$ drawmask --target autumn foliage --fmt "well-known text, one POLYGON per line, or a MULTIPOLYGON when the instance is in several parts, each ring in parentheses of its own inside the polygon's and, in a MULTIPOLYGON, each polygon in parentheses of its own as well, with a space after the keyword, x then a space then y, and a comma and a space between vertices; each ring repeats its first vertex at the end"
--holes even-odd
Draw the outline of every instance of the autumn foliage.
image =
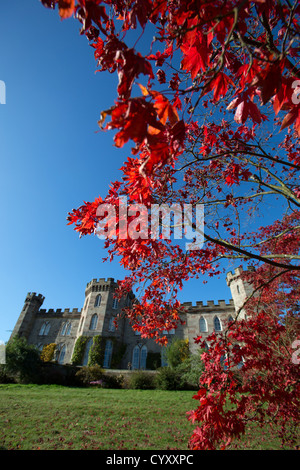
MULTIPOLYGON (((117 237, 105 240, 109 260, 116 256, 129 274, 119 286, 120 297, 139 285, 139 303, 126 313, 136 329, 164 344, 163 330, 175 328, 180 321, 181 307, 176 294, 187 279, 206 273, 212 276, 222 273, 223 260, 237 260, 256 269, 245 273, 254 293, 244 305, 247 321, 239 315, 226 331, 209 339, 210 348, 203 356, 205 367, 196 399, 199 405, 188 417, 198 425, 190 441, 191 449, 225 448, 244 433, 247 421, 274 424, 283 441, 294 442, 293 425, 299 423, 299 365, 292 361, 293 343, 299 336, 299 249, 300 185, 299 181, 300 91, 299 3, 286 0, 217 0, 212 2, 203 0, 41 0, 45 6, 58 9, 61 18, 75 17, 80 23, 80 33, 89 39, 98 72, 117 74, 118 82, 115 99, 110 108, 100 111, 99 126, 104 131, 113 130, 115 147, 131 146, 131 154, 121 169, 122 177, 111 185, 107 193, 71 212, 67 219, 81 235, 94 234, 98 223, 97 208, 103 202, 117 206, 117 237), (205 209, 204 245, 200 250, 185 251, 182 244, 149 237, 131 238, 119 237, 122 221, 119 211, 119 199, 126 194, 128 204, 140 204, 150 209, 152 204, 203 204, 205 209)), ((134 222, 136 216, 130 215, 127 220, 134 222)))

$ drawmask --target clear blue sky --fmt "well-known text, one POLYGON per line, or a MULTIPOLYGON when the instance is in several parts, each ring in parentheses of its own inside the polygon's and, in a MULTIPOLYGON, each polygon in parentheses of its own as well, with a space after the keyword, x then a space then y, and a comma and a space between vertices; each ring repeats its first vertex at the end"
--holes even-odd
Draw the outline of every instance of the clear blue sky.
MULTIPOLYGON (((101 240, 91 236, 80 239, 71 227, 66 225, 66 218, 69 211, 87 201, 93 201, 98 195, 105 196, 111 181, 115 181, 120 175, 119 168, 128 155, 128 149, 116 149, 113 145, 113 134, 98 132, 97 122, 101 111, 112 105, 115 95, 116 77, 97 73, 93 52, 85 37, 79 35, 80 23, 72 19, 61 22, 56 11, 45 9, 38 0, 10 0, 0 2, 0 79, 6 83, 6 105, 0 105, 0 191, 1 213, 0 248, 0 340, 7 341, 21 311, 27 291, 36 292, 45 295, 44 308, 83 308, 85 285, 93 278, 106 277, 123 278, 124 271, 117 262, 103 264, 102 259, 106 254, 101 240)), ((230 292, 224 278, 211 280, 206 286, 199 280, 189 281, 180 296, 181 301, 230 299, 230 292)))

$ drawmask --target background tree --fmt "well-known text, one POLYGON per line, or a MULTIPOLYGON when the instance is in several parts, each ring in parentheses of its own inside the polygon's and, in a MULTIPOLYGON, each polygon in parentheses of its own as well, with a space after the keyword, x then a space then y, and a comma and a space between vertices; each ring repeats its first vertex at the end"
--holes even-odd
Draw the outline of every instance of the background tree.
MULTIPOLYGON (((299 418, 295 410, 300 405, 295 393, 299 385, 291 359, 290 331, 297 335, 297 289, 293 286, 299 279, 299 136, 300 132, 299 67, 299 3, 288 0, 217 0, 213 2, 199 0, 128 0, 41 0, 45 6, 53 8, 57 5, 61 19, 74 15, 81 23, 81 34, 87 37, 93 49, 98 70, 117 74, 118 80, 115 101, 110 108, 101 112, 99 125, 103 130, 114 130, 114 143, 118 148, 132 142, 131 155, 122 167, 123 179, 112 184, 105 198, 97 197, 94 202, 84 204, 70 213, 67 219, 81 235, 96 233, 97 225, 103 218, 97 215, 98 206, 104 201, 116 207, 117 237, 107 239, 108 258, 118 257, 130 274, 119 286, 119 296, 123 296, 135 286, 139 285, 140 299, 126 314, 140 332, 165 344, 166 339, 162 332, 176 327, 180 321, 181 307, 176 295, 185 280, 203 273, 214 275, 222 273, 222 259, 239 260, 255 268, 260 284, 255 286, 255 300, 261 299, 260 305, 250 312, 250 323, 235 322, 229 330, 233 338, 243 345, 244 372, 260 379, 248 380, 252 387, 259 383, 259 390, 264 390, 275 376, 265 371, 266 349, 271 354, 286 380, 279 380, 276 394, 257 392, 253 419, 262 420, 276 408, 276 418, 285 425, 286 421, 284 407, 291 418, 299 418), (204 245, 198 250, 185 250, 182 245, 163 238, 139 237, 124 237, 120 196, 126 196, 129 204, 141 204, 150 211, 152 204, 205 205, 204 245), (286 291, 293 288, 293 306, 284 309, 277 288, 280 284, 286 291), (269 348, 275 338, 285 344, 279 355, 269 348), (263 339, 261 347, 249 339, 259 333, 263 339), (267 413, 261 404, 271 400, 273 405, 267 413), (253 360, 254 351, 261 356, 257 362, 253 360), (271 303, 272 314, 266 306, 271 303)), ((224 339, 212 338, 206 362, 207 374, 197 397, 202 405, 191 419, 202 421, 191 441, 191 448, 212 448, 229 445, 231 438, 244 432, 244 424, 252 412, 246 399, 237 402, 231 362, 223 369, 229 332, 224 339), (224 407, 229 397, 235 407, 229 416, 224 407), (212 384, 220 383, 218 391, 212 384)), ((127 214, 129 223, 137 224, 136 215, 127 214)), ((240 348, 232 350, 240 364, 240 348)))
POLYGON ((41 364, 40 353, 36 347, 28 344, 25 338, 15 337, 9 341, 6 346, 6 363, 3 367, 4 371, 9 375, 11 375, 19 381, 26 383, 38 383, 41 375, 41 364))

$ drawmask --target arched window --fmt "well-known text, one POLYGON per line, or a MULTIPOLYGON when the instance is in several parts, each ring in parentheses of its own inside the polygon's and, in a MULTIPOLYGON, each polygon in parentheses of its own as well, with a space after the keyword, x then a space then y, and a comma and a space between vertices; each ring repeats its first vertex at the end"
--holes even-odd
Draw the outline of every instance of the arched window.
POLYGON ((89 329, 91 330, 95 330, 97 326, 98 319, 98 315, 96 314, 94 314, 91 318, 90 326, 89 329))
POLYGON ((217 316, 214 319, 214 330, 217 331, 222 331, 222 328, 220 320, 217 316))
POLYGON ((62 345, 59 349, 58 356, 58 362, 59 364, 63 364, 64 362, 64 360, 66 352, 66 345, 62 345))
POLYGON ((109 368, 111 363, 112 353, 113 346, 111 340, 107 340, 106 342, 104 356, 103 367, 105 368, 109 368))
POLYGON ((112 307, 113 309, 117 309, 118 307, 118 299, 117 298, 113 298, 113 303, 112 307))
POLYGON ((82 365, 85 366, 88 364, 89 352, 93 342, 93 338, 91 336, 87 342, 86 344, 85 351, 83 359, 82 365))
POLYGON ((98 294, 95 299, 94 307, 99 307, 101 303, 101 294, 98 294))
POLYGON ((113 332, 117 329, 116 328, 114 321, 114 317, 111 317, 109 321, 109 324, 108 331, 113 332))
POLYGON ((70 335, 71 333, 71 322, 65 322, 62 327, 61 331, 61 335, 70 335))
POLYGON ((202 316, 200 317, 199 326, 200 332, 207 332, 208 330, 207 326, 207 322, 205 318, 202 316))
POLYGON ((45 336, 49 333, 50 329, 50 322, 44 322, 40 330, 39 335, 45 336))
POLYGON ((147 349, 145 345, 141 347, 138 345, 136 345, 133 350, 132 363, 132 369, 146 369, 147 349))
POLYGON ((139 346, 136 345, 133 350, 132 363, 132 369, 139 369, 139 364, 140 350, 139 346))

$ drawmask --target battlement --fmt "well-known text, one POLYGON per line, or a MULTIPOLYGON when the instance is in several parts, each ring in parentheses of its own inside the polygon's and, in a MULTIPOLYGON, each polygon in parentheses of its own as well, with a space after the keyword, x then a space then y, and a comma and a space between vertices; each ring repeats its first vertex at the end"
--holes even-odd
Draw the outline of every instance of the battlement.
POLYGON ((58 316, 71 315, 76 315, 80 316, 82 311, 82 309, 79 310, 78 308, 68 309, 70 308, 63 309, 59 308, 57 309, 40 309, 38 313, 40 315, 58 316))
POLYGON ((41 294, 36 294, 36 292, 28 292, 25 299, 25 302, 32 302, 32 301, 40 303, 41 306, 45 299, 45 297, 41 294))
POLYGON ((234 303, 233 299, 230 299, 228 304, 225 300, 212 301, 214 300, 208 300, 206 305, 201 301, 196 301, 196 303, 194 306, 192 302, 183 302, 182 305, 184 308, 189 307, 194 309, 198 308, 205 309, 223 309, 229 307, 234 307, 234 303))
POLYGON ((98 278, 100 279, 95 278, 97 279, 92 279, 88 284, 87 282, 87 287, 93 284, 112 284, 116 283, 114 279, 115 278, 110 278, 104 279, 106 278, 98 278))
POLYGON ((86 289, 85 291, 87 296, 91 291, 94 292, 98 292, 111 290, 109 289, 117 286, 117 281, 114 280, 114 278, 106 278, 108 279, 102 278, 98 278, 100 279, 93 279, 88 283, 87 284, 86 289))
MULTIPOLYGON (((243 272, 244 271, 241 265, 240 267, 235 268, 233 272, 231 271, 228 272, 226 278, 227 285, 230 286, 231 281, 235 279, 240 276, 243 272)), ((247 271, 255 271, 255 268, 252 266, 248 266, 247 269, 247 271)))

